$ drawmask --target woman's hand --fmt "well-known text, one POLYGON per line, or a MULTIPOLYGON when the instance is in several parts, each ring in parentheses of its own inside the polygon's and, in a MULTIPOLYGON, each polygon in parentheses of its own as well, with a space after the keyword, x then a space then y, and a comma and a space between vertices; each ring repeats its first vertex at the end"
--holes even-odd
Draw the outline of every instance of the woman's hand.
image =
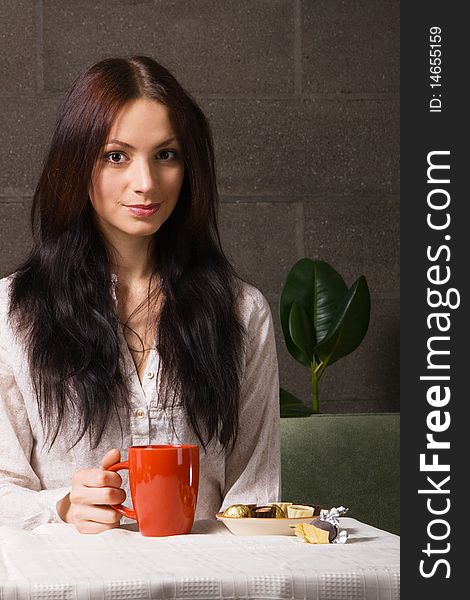
POLYGON ((57 503, 57 510, 60 517, 65 522, 74 524, 77 530, 81 533, 92 534, 119 527, 121 515, 108 505, 123 503, 126 497, 125 491, 121 489, 122 479, 118 473, 104 470, 110 466, 120 461, 120 451, 112 448, 103 458, 101 462, 101 469, 82 469, 76 472, 72 479, 72 487, 70 492, 67 496, 57 503))

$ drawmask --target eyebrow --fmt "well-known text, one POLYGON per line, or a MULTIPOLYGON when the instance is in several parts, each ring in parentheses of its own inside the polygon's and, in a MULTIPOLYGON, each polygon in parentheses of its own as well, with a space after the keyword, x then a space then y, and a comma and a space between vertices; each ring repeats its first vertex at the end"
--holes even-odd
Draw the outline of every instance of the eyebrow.
MULTIPOLYGON (((105 145, 117 144, 135 151, 136 148, 130 144, 126 142, 116 139, 112 139, 105 145)), ((172 137, 167 139, 163 141, 154 147, 154 149, 157 149, 162 147, 172 142, 173 142, 177 141, 176 137, 172 137)))

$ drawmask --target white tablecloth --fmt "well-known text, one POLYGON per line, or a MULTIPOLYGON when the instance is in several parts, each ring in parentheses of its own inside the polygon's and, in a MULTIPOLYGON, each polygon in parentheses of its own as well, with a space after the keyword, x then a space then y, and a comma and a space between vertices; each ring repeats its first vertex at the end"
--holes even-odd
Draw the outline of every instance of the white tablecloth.
POLYGON ((198 522, 191 535, 160 538, 147 538, 134 531, 117 529, 96 535, 81 535, 72 526, 57 524, 43 525, 32 532, 0 526, 0 600, 85 600, 181 599, 188 600, 233 599, 394 600, 399 598, 399 537, 343 516, 340 527, 349 531, 347 544, 311 545, 294 536, 235 537, 220 523, 198 522))

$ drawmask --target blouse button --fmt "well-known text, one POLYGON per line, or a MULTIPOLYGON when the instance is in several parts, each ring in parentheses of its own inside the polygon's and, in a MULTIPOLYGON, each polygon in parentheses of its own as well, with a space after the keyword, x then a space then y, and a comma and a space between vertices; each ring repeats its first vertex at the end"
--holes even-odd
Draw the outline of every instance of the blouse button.
POLYGON ((146 375, 148 379, 152 379, 154 376, 154 372, 152 371, 148 371, 146 374, 146 375))
POLYGON ((137 411, 136 409, 135 415, 137 418, 141 419, 145 417, 145 411, 142 409, 138 409, 137 411))

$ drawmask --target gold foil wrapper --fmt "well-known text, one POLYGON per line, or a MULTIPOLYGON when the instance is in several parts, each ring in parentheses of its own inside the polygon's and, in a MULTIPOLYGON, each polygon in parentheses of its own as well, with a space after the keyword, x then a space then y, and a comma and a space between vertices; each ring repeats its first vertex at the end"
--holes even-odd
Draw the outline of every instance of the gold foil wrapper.
POLYGON ((277 518, 285 518, 286 516, 285 512, 284 511, 279 505, 275 504, 273 506, 274 510, 275 508, 275 513, 274 517, 277 518))
POLYGON ((276 518, 287 518, 288 514, 287 508, 294 503, 290 502, 272 502, 267 504, 269 505, 267 506, 274 506, 278 507, 281 511, 281 513, 280 514, 278 510, 276 513, 276 518))
POLYGON ((234 504, 226 508, 223 512, 223 516, 227 517, 244 518, 253 516, 253 512, 251 508, 246 505, 242 504, 234 504))
POLYGON ((295 525, 294 529, 295 535, 299 537, 305 541, 312 544, 329 544, 329 535, 327 531, 318 528, 313 525, 305 523, 300 523, 295 525))

